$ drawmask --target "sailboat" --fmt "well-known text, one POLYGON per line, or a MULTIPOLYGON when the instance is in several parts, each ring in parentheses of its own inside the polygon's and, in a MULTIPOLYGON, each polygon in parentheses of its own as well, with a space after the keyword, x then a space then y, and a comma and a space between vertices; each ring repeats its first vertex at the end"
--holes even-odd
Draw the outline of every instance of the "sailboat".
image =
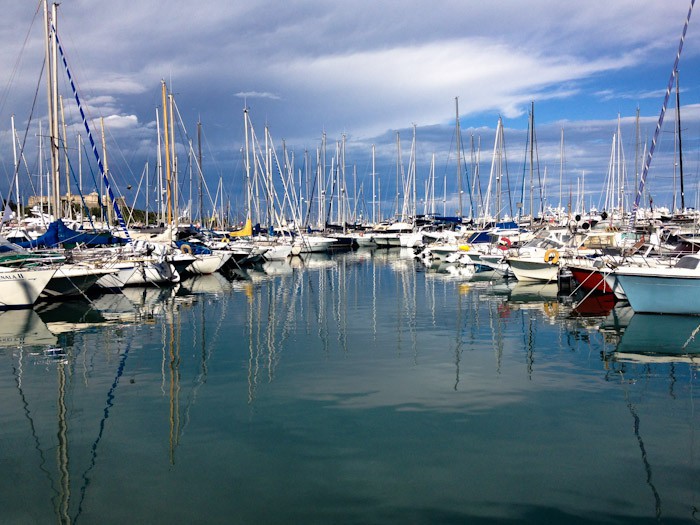
POLYGON ((0 267, 0 307, 4 308, 27 307, 32 306, 38 299, 40 295, 54 276, 58 268, 56 265, 52 267, 24 269, 16 268, 0 267))

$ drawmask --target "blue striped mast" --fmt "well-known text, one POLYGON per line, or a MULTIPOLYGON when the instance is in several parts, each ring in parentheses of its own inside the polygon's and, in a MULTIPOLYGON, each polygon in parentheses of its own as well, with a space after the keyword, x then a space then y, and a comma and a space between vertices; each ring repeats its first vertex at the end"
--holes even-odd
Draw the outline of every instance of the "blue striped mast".
POLYGON ((647 176, 655 148, 661 129, 676 75, 679 61, 691 15, 695 0, 691 0, 690 5, 681 36, 678 49, 670 78, 667 87, 664 100, 650 148, 643 167, 643 171, 641 175, 633 208, 629 223, 629 230, 632 231, 635 226, 637 213, 644 190, 647 176))
POLYGON ((51 30, 55 38, 56 44, 61 56, 65 70, 85 128, 93 153, 95 157, 107 191, 120 227, 123 231, 128 242, 131 243, 131 239, 124 219, 110 185, 109 180, 94 140, 76 88, 68 65, 67 60, 59 40, 57 32, 52 20, 51 26, 51 30))

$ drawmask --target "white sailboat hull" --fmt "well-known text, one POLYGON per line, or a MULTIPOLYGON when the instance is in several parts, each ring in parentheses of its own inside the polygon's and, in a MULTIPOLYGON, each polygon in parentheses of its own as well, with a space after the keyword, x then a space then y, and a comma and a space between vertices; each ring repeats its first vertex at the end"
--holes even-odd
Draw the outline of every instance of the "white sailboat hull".
POLYGON ((18 270, 4 268, 0 269, 0 308, 26 307, 33 305, 36 301, 55 273, 57 269, 55 267, 46 269, 18 270))

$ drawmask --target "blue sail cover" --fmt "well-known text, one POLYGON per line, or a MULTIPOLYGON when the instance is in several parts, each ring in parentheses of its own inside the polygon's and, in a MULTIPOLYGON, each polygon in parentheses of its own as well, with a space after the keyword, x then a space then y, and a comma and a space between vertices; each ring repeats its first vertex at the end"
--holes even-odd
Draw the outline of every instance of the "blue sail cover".
MULTIPOLYGON (((73 245, 80 244, 87 247, 93 247, 109 245, 117 245, 126 244, 128 240, 116 237, 108 233, 102 233, 71 230, 59 219, 50 224, 46 232, 34 241, 20 242, 14 244, 23 248, 56 248, 62 245, 73 245)), ((0 246, 0 251, 9 251, 5 246, 0 246)))
POLYGON ((178 248, 183 249, 184 245, 188 246, 191 254, 197 255, 210 254, 212 253, 211 249, 200 243, 194 242, 189 242, 186 240, 174 241, 178 248))

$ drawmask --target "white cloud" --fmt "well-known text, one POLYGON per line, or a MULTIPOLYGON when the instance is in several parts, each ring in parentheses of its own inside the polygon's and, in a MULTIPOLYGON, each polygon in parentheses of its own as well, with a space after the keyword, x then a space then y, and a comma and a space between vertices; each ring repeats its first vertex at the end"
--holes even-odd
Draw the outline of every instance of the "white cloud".
POLYGON ((235 95, 236 97, 245 99, 250 98, 259 98, 275 100, 280 100, 281 97, 272 93, 264 92, 249 91, 247 92, 237 92, 235 95))

